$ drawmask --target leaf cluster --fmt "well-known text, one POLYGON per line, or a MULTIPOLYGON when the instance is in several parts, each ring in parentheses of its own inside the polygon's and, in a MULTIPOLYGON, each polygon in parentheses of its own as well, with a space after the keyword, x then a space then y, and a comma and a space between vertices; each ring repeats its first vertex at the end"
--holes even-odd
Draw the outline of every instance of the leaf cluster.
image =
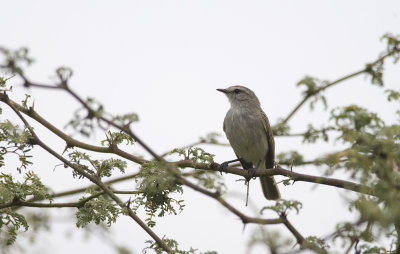
POLYGON ((83 106, 74 111, 72 119, 65 125, 66 129, 68 127, 72 128, 75 132, 80 134, 86 137, 90 137, 94 132, 97 126, 100 126, 99 118, 104 114, 104 108, 102 104, 94 99, 89 97, 85 102, 86 107, 83 106))
POLYGON ((325 109, 327 108, 327 101, 325 96, 320 93, 329 82, 327 81, 322 81, 317 78, 309 76, 305 76, 304 78, 299 81, 296 85, 305 87, 305 89, 302 93, 305 99, 306 98, 312 98, 311 102, 310 103, 310 108, 312 111, 315 107, 315 103, 319 101, 321 101, 322 102, 325 109))
POLYGON ((134 141, 132 137, 125 133, 121 131, 117 132, 113 132, 109 131, 108 132, 106 139, 101 141, 101 145, 104 146, 112 147, 113 146, 119 146, 117 145, 124 143, 122 142, 126 142, 126 145, 133 145, 134 143, 134 141))
POLYGON ((304 157, 298 151, 292 150, 290 151, 278 153, 276 157, 276 161, 280 164, 291 165, 302 165, 304 162, 304 157))
MULTIPOLYGON (((343 168, 352 175, 351 177, 372 188, 373 196, 359 196, 349 202, 349 209, 358 213, 360 222, 368 222, 368 227, 361 229, 359 225, 352 225, 350 222, 340 226, 341 229, 336 236, 346 240, 352 245, 359 241, 366 242, 371 242, 375 241, 374 235, 379 235, 382 230, 387 231, 400 226, 400 205, 398 201, 400 198, 400 173, 399 169, 400 161, 400 124, 387 125, 374 113, 355 105, 351 105, 333 110, 331 118, 335 123, 339 134, 337 140, 348 146, 346 149, 326 157, 326 161, 330 161, 332 170, 343 168), (372 226, 376 228, 375 232, 371 230, 372 226)), ((377 249, 368 245, 359 244, 358 247, 367 253, 377 249)))
POLYGON ((14 211, 10 208, 8 208, 0 210, 0 246, 3 246, 2 247, 14 244, 17 238, 17 231, 22 227, 26 231, 27 231, 29 227, 27 222, 24 216, 21 214, 14 211))
POLYGON ((8 120, 0 122, 0 167, 5 166, 5 156, 14 154, 18 157, 20 164, 17 169, 20 173, 22 169, 26 169, 32 163, 29 159, 32 157, 29 154, 33 146, 32 137, 27 129, 19 126, 12 123, 8 120))
MULTIPOLYGON (((11 175, 2 173, 0 175, 0 204, 12 203, 17 204, 21 201, 25 201, 28 197, 40 200, 47 199, 51 201, 52 199, 46 186, 44 186, 39 177, 34 172, 26 172, 24 181, 20 182, 16 181, 11 175)), ((27 221, 23 215, 14 211, 11 207, 0 209, 0 245, 10 245, 14 243, 17 236, 17 232, 21 227, 25 229, 25 232, 29 227, 27 221)))
MULTIPOLYGON (((178 242, 176 240, 168 238, 163 238, 163 241, 169 246, 172 251, 172 253, 181 254, 217 254, 217 252, 213 251, 199 252, 198 250, 191 247, 188 251, 181 250, 180 251, 178 242)), ((146 243, 149 245, 141 251, 145 254, 149 252, 146 252, 150 250, 152 254, 154 250, 156 254, 163 254, 164 252, 163 248, 161 247, 155 242, 151 240, 147 240, 146 243)))
MULTIPOLYGON (((207 152, 203 149, 198 147, 189 147, 188 149, 174 148, 169 154, 177 154, 183 157, 184 160, 191 160, 195 168, 197 163, 201 163, 210 164, 214 163, 213 157, 214 159, 215 155, 207 152)), ((202 170, 196 170, 184 175, 190 176, 197 180, 200 185, 208 189, 212 189, 218 191, 216 192, 222 193, 224 189, 225 185, 220 180, 222 179, 214 172, 202 170)), ((209 139, 215 136, 210 134, 209 139)))
POLYGON ((328 253, 328 249, 330 248, 329 244, 327 244, 325 240, 317 237, 315 236, 308 236, 305 240, 301 247, 301 248, 306 249, 318 250, 317 253, 322 254, 328 253))
MULTIPOLYGON (((400 58, 400 36, 397 36, 387 33, 380 39, 386 41, 386 45, 387 45, 386 51, 381 54, 383 55, 387 55, 392 57, 394 63, 397 63, 400 58)), ((384 68, 384 58, 382 58, 377 61, 373 63, 369 64, 366 65, 366 73, 370 76, 372 84, 380 86, 384 86, 383 74, 384 68)))
POLYGON ((206 134, 206 136, 202 137, 200 137, 200 139, 199 143, 214 144, 220 144, 219 140, 218 142, 218 137, 222 136, 221 135, 221 134, 215 132, 211 132, 211 133, 206 134))
MULTIPOLYGON (((86 171, 87 173, 101 177, 105 176, 106 177, 111 177, 113 169, 117 169, 121 172, 124 173, 127 166, 127 162, 120 159, 111 158, 103 160, 92 159, 87 153, 78 151, 74 151, 69 153, 69 157, 72 162, 78 165, 82 169, 86 171)), ((73 176, 81 178, 84 177, 78 172, 73 170, 73 176)))
POLYGON ((279 118, 277 121, 277 123, 272 127, 274 136, 285 136, 290 134, 290 132, 291 128, 283 118, 279 118))
POLYGON ((271 210, 275 212, 280 216, 286 216, 290 210, 295 210, 297 214, 298 213, 302 207, 302 203, 296 200, 291 200, 279 199, 281 200, 277 200, 274 205, 270 206, 266 206, 261 209, 260 214, 264 214, 262 213, 267 210, 271 210))
POLYGON ((258 227, 251 235, 251 236, 248 242, 248 252, 249 252, 257 245, 263 245, 268 249, 270 250, 270 253, 283 253, 291 248, 289 247, 294 245, 292 239, 288 238, 284 236, 278 231, 271 231, 264 227, 258 227))
POLYGON ((148 163, 142 164, 140 174, 136 181, 139 183, 137 188, 140 193, 138 193, 133 201, 133 210, 137 210, 142 206, 148 216, 146 220, 147 224, 151 227, 155 226, 155 222, 152 217, 162 217, 166 214, 176 214, 182 211, 184 207, 183 200, 178 200, 172 197, 172 194, 183 194, 183 189, 176 176, 176 170, 172 164, 160 162, 152 161, 148 163))
POLYGON ((6 48, 2 47, 0 47, 0 52, 4 58, 2 61, 3 62, 6 69, 13 73, 23 74, 23 70, 24 66, 30 65, 33 61, 33 59, 29 56, 29 52, 28 48, 22 47, 20 49, 14 50, 10 50, 6 48))
POLYGON ((2 203, 23 201, 27 199, 28 197, 32 197, 37 200, 43 200, 47 199, 51 201, 52 199, 48 189, 41 181, 39 177, 32 171, 30 171, 25 174, 24 181, 20 182, 17 181, 9 174, 0 173, 0 202, 2 203))
POLYGON ((133 122, 137 122, 139 121, 139 117, 138 114, 134 113, 128 113, 126 114, 114 116, 112 117, 112 121, 117 124, 121 126, 128 126, 132 124, 133 122))
POLYGON ((201 163, 205 163, 209 164, 214 163, 213 157, 214 159, 215 155, 212 154, 207 152, 203 149, 199 147, 189 147, 187 150, 185 149, 176 148, 171 151, 170 154, 175 154, 175 153, 181 156, 186 160, 191 160, 194 164, 201 163))
MULTIPOLYGON (((111 224, 116 222, 117 219, 120 212, 120 209, 116 206, 114 201, 108 198, 104 195, 103 195, 96 198, 94 198, 84 203, 84 205, 78 209, 76 213, 77 223, 76 222, 77 227, 83 227, 87 226, 90 222, 94 222, 95 224, 99 224, 106 221, 107 226, 111 226, 111 224)), ((86 198, 81 198, 82 200, 86 198)))
POLYGON ((303 136, 303 143, 314 143, 319 140, 323 140, 321 141, 327 142, 329 141, 329 137, 328 132, 336 129, 332 126, 316 128, 311 124, 309 124, 307 129, 302 136, 303 136))
MULTIPOLYGON (((107 130, 110 128, 109 123, 112 123, 117 126, 121 126, 123 128, 129 127, 129 125, 140 120, 136 113, 129 113, 121 115, 112 115, 105 111, 104 105, 95 99, 90 97, 88 97, 83 103, 82 107, 76 109, 71 120, 67 123, 65 127, 70 127, 76 132, 86 137, 91 136, 98 127, 102 130, 107 130), (106 116, 109 119, 106 125, 103 120, 106 116)), ((121 135, 118 137, 121 138, 121 135)))

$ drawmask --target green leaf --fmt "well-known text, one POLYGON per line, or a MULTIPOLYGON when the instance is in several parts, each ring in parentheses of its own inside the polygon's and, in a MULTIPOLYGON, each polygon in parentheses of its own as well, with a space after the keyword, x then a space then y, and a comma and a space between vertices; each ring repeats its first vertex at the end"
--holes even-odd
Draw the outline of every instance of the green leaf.
MULTIPOLYGON (((95 224, 99 224, 102 222, 106 222, 107 226, 111 226, 111 224, 116 222, 120 209, 116 206, 112 200, 108 199, 104 196, 100 196, 100 197, 92 199, 86 202, 83 207, 79 208, 76 213, 77 223, 76 222, 77 227, 86 227, 89 223, 94 222, 95 224)), ((84 196, 81 200, 86 198, 84 196)))
POLYGON ((24 216, 14 211, 13 212, 11 208, 8 208, 4 209, 0 209, 0 246, 4 244, 5 245, 10 245, 14 244, 17 238, 17 233, 20 228, 24 228, 24 231, 27 231, 29 227, 27 222, 24 216))
POLYGON ((293 150, 291 151, 279 153, 276 157, 276 160, 278 164, 292 165, 300 165, 303 163, 304 159, 303 155, 302 155, 297 151, 293 150))
POLYGON ((277 213, 279 216, 284 214, 285 216, 289 210, 295 210, 298 214, 302 207, 302 203, 298 201, 294 200, 287 200, 281 199, 277 201, 276 200, 275 205, 271 206, 267 206, 262 208, 260 212, 262 215, 265 210, 271 210, 277 213))
POLYGON ((142 207, 148 216, 147 221, 150 227, 154 226, 155 224, 153 217, 162 217, 166 214, 173 214, 175 215, 183 210, 184 206, 183 201, 172 198, 172 194, 182 194, 183 192, 182 186, 179 184, 174 174, 175 168, 167 168, 174 166, 168 163, 160 163, 153 161, 148 163, 142 164, 141 168, 140 177, 135 180, 139 182, 138 189, 140 193, 136 195, 132 202, 133 208, 135 211, 142 207))
POLYGON ((119 132, 114 132, 108 131, 107 139, 101 141, 101 145, 103 146, 107 146, 118 145, 124 142, 126 142, 126 145, 133 145, 134 143, 134 141, 132 137, 125 133, 121 131, 119 132))

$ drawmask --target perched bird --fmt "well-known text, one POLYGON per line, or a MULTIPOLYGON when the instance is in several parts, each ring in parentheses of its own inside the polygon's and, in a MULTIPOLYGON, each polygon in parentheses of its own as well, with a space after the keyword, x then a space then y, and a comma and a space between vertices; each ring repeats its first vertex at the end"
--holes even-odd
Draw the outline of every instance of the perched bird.
MULTIPOLYGON (((254 174, 255 169, 269 169, 274 167, 275 145, 272 130, 268 119, 261 107, 259 100, 253 91, 243 86, 232 86, 225 89, 217 89, 228 97, 231 106, 225 117, 223 125, 223 129, 238 159, 225 162, 221 164, 222 169, 230 163, 239 160, 243 168, 249 170, 254 174)), ((280 198, 280 193, 273 176, 262 176, 260 179, 264 196, 269 200, 276 200, 280 198)))

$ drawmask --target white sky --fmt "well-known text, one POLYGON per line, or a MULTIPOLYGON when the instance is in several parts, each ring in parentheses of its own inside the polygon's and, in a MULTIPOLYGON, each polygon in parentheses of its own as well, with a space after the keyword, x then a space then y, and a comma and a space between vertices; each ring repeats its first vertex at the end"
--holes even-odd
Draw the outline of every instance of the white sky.
MULTIPOLYGON (((0 45, 8 48, 29 47, 36 61, 27 73, 37 82, 51 82, 55 68, 68 65, 75 71, 70 86, 84 97, 91 96, 104 103, 107 111, 114 113, 137 112, 141 121, 134 125, 134 131, 158 153, 196 141, 198 137, 214 131, 222 133, 222 120, 230 104, 216 89, 236 84, 245 85, 255 91, 272 123, 289 112, 300 99, 300 90, 295 88, 296 82, 306 75, 332 80, 363 68, 364 64, 375 59, 385 46, 379 39, 386 32, 398 34, 400 30, 400 1, 255 1, 188 1, 152 1, 69 1, 2 1, 0 45)), ((215 250, 221 253, 245 253, 248 238, 255 226, 248 225, 243 233, 241 222, 236 217, 217 205, 215 201, 185 189, 186 210, 178 216, 169 216, 159 221, 154 231, 160 236, 166 235, 177 240, 185 250, 192 246, 203 251, 215 250)), ((327 187, 318 187, 305 183, 297 183, 292 186, 280 186, 283 198, 300 200, 305 205, 299 215, 291 215, 290 219, 303 235, 324 235, 332 231, 336 222, 352 218, 341 198, 351 193, 327 187)), ((61 223, 56 223, 50 233, 44 233, 35 247, 35 253, 81 253, 87 251, 110 252, 110 247, 95 234, 88 242, 81 232, 74 230, 75 219, 63 210, 59 210, 61 223), (71 230, 72 238, 65 238, 65 230, 71 230)), ((362 76, 328 90, 327 95, 330 106, 356 103, 382 114, 386 121, 394 121, 394 105, 385 105, 382 89, 369 85, 362 76)), ((32 90, 36 110, 62 128, 79 105, 65 94, 53 91, 32 90)), ((35 167, 43 178, 54 190, 66 190, 82 184, 82 181, 71 180, 71 173, 60 168, 53 172, 53 168, 59 162, 40 152, 36 154, 40 156, 35 167)), ((112 228, 114 239, 140 253, 149 237, 129 218, 121 218, 112 228)), ((237 177, 224 175, 229 191, 240 196, 228 196, 229 200, 246 213, 251 214, 269 203, 264 200, 257 182, 252 184, 251 200, 255 210, 244 207, 245 186, 235 181, 237 177)), ((338 148, 333 144, 303 145, 300 139, 276 138, 276 152, 299 149, 310 159, 338 148)), ((318 125, 326 123, 328 113, 318 110, 311 113, 306 107, 290 121, 294 130, 301 131, 309 122, 318 125)), ((388 64, 385 79, 389 88, 399 88, 400 77, 398 68, 388 64)), ((206 150, 215 154, 217 162, 234 159, 232 149, 211 147, 206 150)), ((42 139, 47 139, 57 151, 62 152, 63 142, 41 130, 42 139)), ((322 173, 310 167, 298 167, 295 171, 316 174, 322 173)), ((27 91, 17 88, 12 98, 19 100, 27 91)), ((278 229, 284 234, 289 235, 283 226, 267 228, 278 229)), ((148 156, 143 150, 136 148, 135 152, 148 156)), ((11 83, 18 87, 18 80, 14 79, 11 83)), ((97 139, 103 138, 102 133, 98 132, 97 139)))

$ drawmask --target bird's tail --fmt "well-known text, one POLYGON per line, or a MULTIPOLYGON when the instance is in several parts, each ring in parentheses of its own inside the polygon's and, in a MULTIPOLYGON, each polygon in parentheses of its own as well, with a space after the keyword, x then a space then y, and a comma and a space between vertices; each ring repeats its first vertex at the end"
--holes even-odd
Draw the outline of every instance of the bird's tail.
POLYGON ((260 177, 260 180, 262 188, 263 193, 265 197, 269 200, 276 200, 281 198, 280 192, 277 185, 276 184, 274 177, 270 176, 265 176, 267 177, 260 177))

